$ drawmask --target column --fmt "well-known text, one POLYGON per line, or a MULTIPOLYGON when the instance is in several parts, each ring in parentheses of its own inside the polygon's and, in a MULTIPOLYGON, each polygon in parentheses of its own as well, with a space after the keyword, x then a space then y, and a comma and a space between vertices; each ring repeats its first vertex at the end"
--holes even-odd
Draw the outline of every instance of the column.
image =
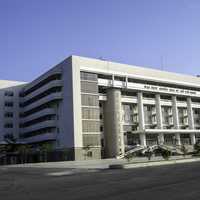
MULTIPOLYGON (((156 101, 156 112, 157 124, 157 128, 159 129, 163 129, 162 117, 162 113, 160 99, 160 94, 156 94, 156 99, 155 97, 156 101)), ((159 134, 159 136, 158 140, 160 144, 163 144, 164 142, 164 135, 161 131, 159 134)))
POLYGON ((127 89, 128 86, 128 76, 125 77, 125 83, 127 89))
POLYGON ((121 99, 121 93, 120 89, 111 88, 107 90, 107 100, 105 104, 104 116, 105 130, 105 146, 107 157, 111 158, 119 156, 120 154, 124 154, 124 136, 122 122, 122 118, 121 99))
POLYGON ((138 92, 137 96, 138 102, 138 109, 139 125, 140 137, 140 141, 142 146, 146 146, 146 137, 144 132, 145 128, 144 112, 143 103, 143 96, 142 92, 138 92))
MULTIPOLYGON (((189 129, 194 130, 194 119, 193 115, 192 104, 191 97, 187 97, 187 109, 188 117, 189 129)), ((195 135, 195 133, 190 133, 191 143, 193 146, 196 142, 195 135)))
MULTIPOLYGON (((178 114, 177 101, 176 96, 172 96, 172 107, 173 119, 174 127, 175 129, 179 129, 179 121, 178 114)), ((177 144, 180 145, 181 145, 180 138, 180 133, 175 133, 175 137, 177 141, 177 144)))

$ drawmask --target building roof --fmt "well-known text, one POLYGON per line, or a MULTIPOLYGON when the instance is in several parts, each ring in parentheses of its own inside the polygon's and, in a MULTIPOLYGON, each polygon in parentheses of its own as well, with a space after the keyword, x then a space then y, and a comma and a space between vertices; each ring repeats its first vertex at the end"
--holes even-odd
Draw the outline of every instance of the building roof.
POLYGON ((169 72, 155 69, 142 67, 138 66, 124 64, 113 62, 97 59, 83 57, 77 56, 72 56, 74 60, 76 60, 82 70, 86 70, 90 71, 99 72, 105 73, 122 75, 145 80, 162 82, 180 85, 195 87, 200 87, 200 78, 195 76, 188 75, 169 72))

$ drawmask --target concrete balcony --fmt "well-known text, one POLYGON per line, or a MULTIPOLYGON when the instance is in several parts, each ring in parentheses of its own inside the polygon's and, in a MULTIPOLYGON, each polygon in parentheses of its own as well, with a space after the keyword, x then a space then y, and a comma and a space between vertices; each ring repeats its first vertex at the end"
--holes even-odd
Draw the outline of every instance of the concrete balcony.
POLYGON ((49 141, 56 140, 56 133, 45 133, 43 134, 34 136, 18 140, 21 142, 30 143, 42 142, 45 141, 49 141))
POLYGON ((125 88, 126 86, 126 82, 122 81, 114 80, 113 85, 113 87, 120 88, 125 88))
POLYGON ((52 68, 49 72, 44 74, 35 80, 28 84, 26 86, 24 89, 25 92, 30 89, 34 87, 42 81, 54 75, 58 74, 62 74, 62 69, 54 68, 52 68))
POLYGON ((49 115, 53 115, 57 113, 56 112, 54 108, 46 108, 42 110, 35 113, 33 113, 33 114, 21 119, 20 122, 23 123, 33 120, 39 118, 43 116, 49 115))
POLYGON ((143 100, 143 104, 155 105, 156 103, 155 99, 153 98, 144 98, 143 100))
POLYGON ((50 102, 54 100, 60 100, 64 97, 62 97, 62 92, 55 92, 57 93, 53 93, 45 97, 44 97, 37 101, 23 108, 23 112, 26 112, 32 109, 42 105, 46 103, 50 102))
POLYGON ((109 87, 113 86, 113 81, 111 80, 98 78, 98 85, 101 86, 105 86, 109 87))
POLYGON ((51 127, 56 127, 56 120, 46 120, 48 121, 41 122, 28 127, 22 129, 22 133, 26 133, 39 130, 44 128, 51 127))
POLYGON ((200 108, 200 103, 196 102, 192 102, 192 107, 195 108, 200 108))
POLYGON ((99 101, 107 101, 107 96, 105 95, 99 94, 99 101))
POLYGON ((137 101, 137 97, 123 96, 122 95, 121 101, 124 103, 135 103, 136 105, 137 101))
POLYGON ((164 99, 166 100, 162 99, 161 100, 160 102, 161 106, 172 106, 172 101, 170 100, 164 99))
POLYGON ((177 101, 177 107, 187 107, 187 102, 185 102, 177 101))
POLYGON ((60 87, 64 84, 62 84, 62 80, 54 80, 52 81, 51 81, 45 85, 29 94, 23 98, 23 102, 27 101, 40 94, 43 93, 49 89, 55 87, 60 87))

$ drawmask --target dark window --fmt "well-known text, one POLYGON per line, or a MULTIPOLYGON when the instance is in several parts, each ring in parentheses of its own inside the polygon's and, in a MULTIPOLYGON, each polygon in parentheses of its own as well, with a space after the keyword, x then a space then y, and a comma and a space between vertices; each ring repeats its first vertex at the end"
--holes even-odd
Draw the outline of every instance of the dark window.
POLYGON ((11 112, 7 112, 3 115, 8 118, 12 118, 13 117, 13 113, 11 112))
POLYGON ((13 102, 7 102, 6 100, 5 105, 7 107, 13 107, 13 102))
POLYGON ((11 91, 5 91, 4 95, 7 96, 11 96, 9 97, 14 96, 14 93, 11 91))
POLYGON ((13 124, 11 123, 7 123, 3 126, 6 128, 13 128, 13 124))

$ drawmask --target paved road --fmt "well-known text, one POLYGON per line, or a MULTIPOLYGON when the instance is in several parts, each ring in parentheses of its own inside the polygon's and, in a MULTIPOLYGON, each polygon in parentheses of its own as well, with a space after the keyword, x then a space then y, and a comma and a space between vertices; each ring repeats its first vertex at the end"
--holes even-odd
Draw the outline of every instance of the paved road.
POLYGON ((135 169, 121 170, 101 170, 94 172, 93 171, 75 170, 75 171, 68 169, 65 172, 64 169, 50 169, 28 168, 8 168, 0 167, 0 199, 3 200, 63 200, 111 200, 154 200, 200 200, 200 163, 188 163, 186 164, 181 164, 168 166, 152 167, 135 169), (63 172, 64 176, 52 176, 52 173, 63 172), (76 173, 70 175, 71 172, 76 173))

